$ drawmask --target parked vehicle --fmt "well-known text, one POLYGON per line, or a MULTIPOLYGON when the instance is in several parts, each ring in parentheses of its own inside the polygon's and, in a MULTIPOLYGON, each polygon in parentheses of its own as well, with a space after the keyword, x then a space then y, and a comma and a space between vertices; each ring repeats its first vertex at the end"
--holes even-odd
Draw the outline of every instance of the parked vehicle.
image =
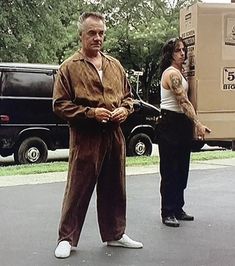
POLYGON ((234 3, 230 3, 218 5, 216 4, 200 3, 195 3, 180 10, 180 34, 186 43, 188 54, 184 70, 187 76, 190 89, 190 99, 194 106, 197 112, 199 120, 204 124, 211 129, 210 134, 206 134, 206 138, 205 143, 211 146, 218 146, 235 149, 235 89, 235 40, 231 38, 234 25, 234 3), (211 30, 214 26, 217 30, 211 30))
MULTIPOLYGON (((17 164, 38 163, 47 162, 48 150, 64 149, 68 148, 69 136, 68 124, 53 113, 52 108, 52 98, 53 86, 58 65, 27 64, 15 63, 0 63, 0 155, 4 157, 14 154, 14 159, 17 164)), ((122 128, 126 141, 127 155, 131 156, 150 155, 152 151, 152 143, 154 140, 154 129, 156 124, 156 120, 159 115, 159 109, 142 101, 134 91, 133 92, 135 99, 135 112, 122 124, 122 128)))
POLYGON ((127 152, 127 156, 138 156, 145 155, 149 156, 152 152, 152 143, 157 143, 157 138, 155 135, 156 131, 155 130, 157 118, 158 118, 160 114, 160 110, 156 107, 143 101, 138 95, 134 89, 133 94, 135 101, 134 108, 135 110, 122 125, 122 129, 126 140, 127 152))

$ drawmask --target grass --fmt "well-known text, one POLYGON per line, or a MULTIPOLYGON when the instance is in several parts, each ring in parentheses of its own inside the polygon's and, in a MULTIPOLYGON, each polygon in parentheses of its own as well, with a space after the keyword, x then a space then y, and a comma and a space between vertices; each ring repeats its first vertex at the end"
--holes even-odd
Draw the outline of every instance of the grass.
MULTIPOLYGON (((54 172, 58 172, 67 171, 68 167, 68 161, 57 161, 53 162, 31 165, 20 165, 0 166, 0 176, 25 175, 54 172)), ((191 161, 202 161, 216 159, 235 158, 235 152, 226 150, 220 150, 218 151, 208 151, 198 152, 192 153, 191 157, 191 161)), ((126 166, 141 166, 154 165, 159 163, 159 156, 143 156, 141 157, 127 157, 126 166)))

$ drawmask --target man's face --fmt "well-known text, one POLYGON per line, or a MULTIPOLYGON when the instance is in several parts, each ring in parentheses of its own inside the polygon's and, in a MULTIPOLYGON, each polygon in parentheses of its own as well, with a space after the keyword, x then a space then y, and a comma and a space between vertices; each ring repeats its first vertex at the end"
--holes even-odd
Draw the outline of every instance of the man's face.
POLYGON ((173 60, 177 63, 183 63, 185 60, 185 49, 186 49, 183 43, 180 41, 181 42, 177 43, 173 53, 173 60))
POLYGON ((103 44, 105 32, 105 26, 102 20, 92 17, 88 17, 84 22, 84 30, 82 31, 81 38, 82 46, 83 50, 89 53, 90 52, 97 52, 101 50, 103 44))

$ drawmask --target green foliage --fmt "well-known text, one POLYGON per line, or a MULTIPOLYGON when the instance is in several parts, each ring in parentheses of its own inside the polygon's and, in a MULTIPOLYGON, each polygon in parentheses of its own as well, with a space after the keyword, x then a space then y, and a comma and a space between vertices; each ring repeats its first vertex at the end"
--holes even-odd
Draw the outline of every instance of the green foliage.
MULTIPOLYGON (((10 0, 6 1, 2 0, 1 3, 0 30, 1 37, 0 42, 0 61, 19 62, 57 63, 61 58, 61 51, 66 49, 70 43, 74 42, 74 36, 71 36, 70 31, 74 24, 73 13, 73 9, 76 9, 78 3, 75 4, 74 1, 39 0, 10 0)), ((73 30, 75 31, 76 27, 73 30)))
POLYGON ((131 69, 143 71, 144 75, 140 79, 140 86, 142 90, 144 99, 149 100, 149 93, 153 92, 157 93, 158 89, 158 85, 159 78, 157 70, 163 43, 165 42, 167 38, 178 35, 178 18, 172 19, 173 15, 178 17, 178 9, 175 15, 174 9, 170 9, 164 1, 155 0, 137 1, 106 1, 109 3, 104 8, 104 12, 108 12, 107 16, 109 28, 107 35, 107 39, 105 47, 107 51, 119 59, 127 69, 131 69))
POLYGON ((0 176, 15 175, 22 175, 37 174, 55 172, 60 172, 67 171, 68 167, 68 163, 66 162, 53 162, 49 163, 36 164, 18 165, 14 165, 1 167, 0 174, 0 176))
MULTIPOLYGON (((38 164, 17 165, 5 166, 1 166, 0 171, 0 176, 24 175, 33 174, 47 173, 52 172, 62 172, 68 170, 68 162, 54 162, 38 164)), ((212 160, 213 159, 218 159, 235 158, 235 152, 227 150, 220 150, 218 151, 208 151, 192 153, 191 158, 192 162, 212 160)), ((139 156, 137 157, 127 157, 126 164, 127 167, 140 166, 148 166, 155 165, 159 163, 159 156, 139 156)))
POLYGON ((78 40, 76 23, 80 14, 85 11, 99 11, 106 15, 108 30, 105 45, 105 51, 118 58, 122 63, 126 69, 142 70, 144 74, 140 79, 140 87, 142 91, 144 99, 148 101, 150 93, 158 93, 159 78, 157 70, 161 52, 162 45, 167 39, 178 35, 179 29, 179 11, 182 6, 196 1, 184 0, 144 0, 140 1, 132 0, 59 0, 0 0, 1 9, 0 22, 0 61, 19 62, 48 63, 60 63, 78 49, 78 40))

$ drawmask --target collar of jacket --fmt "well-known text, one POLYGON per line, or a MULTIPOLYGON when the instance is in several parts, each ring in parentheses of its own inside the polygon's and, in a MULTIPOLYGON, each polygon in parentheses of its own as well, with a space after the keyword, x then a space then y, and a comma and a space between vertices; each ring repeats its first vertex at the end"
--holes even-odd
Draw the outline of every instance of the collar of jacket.
MULTIPOLYGON (((73 61, 83 61, 87 58, 79 51, 78 51, 74 54, 73 59, 73 61)), ((115 60, 111 57, 107 55, 100 51, 101 56, 105 58, 110 61, 114 61, 115 60)))

